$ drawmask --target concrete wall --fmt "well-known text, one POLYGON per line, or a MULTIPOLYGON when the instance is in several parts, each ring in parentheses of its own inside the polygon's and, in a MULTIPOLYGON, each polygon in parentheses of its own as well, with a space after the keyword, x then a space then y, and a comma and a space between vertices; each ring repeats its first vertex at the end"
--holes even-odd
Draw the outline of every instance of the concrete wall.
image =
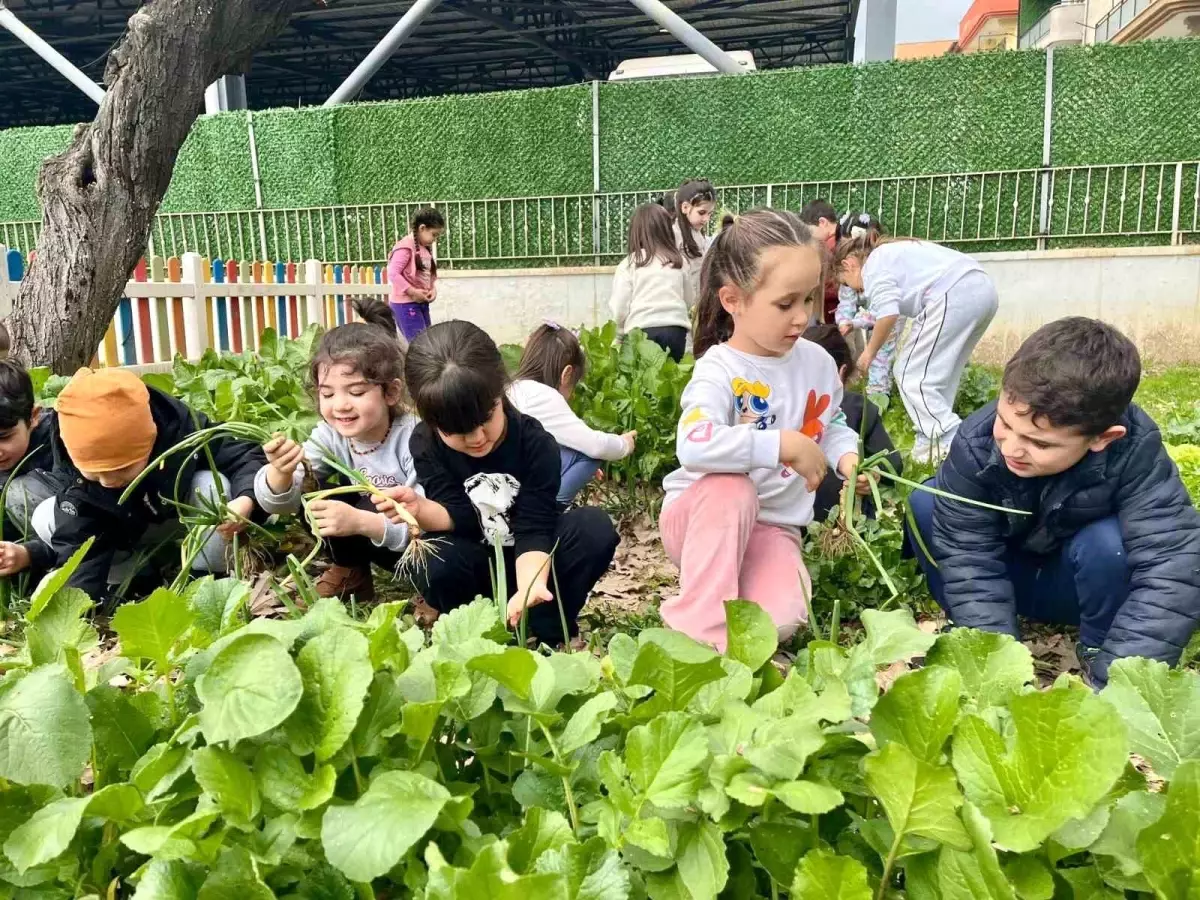
MULTIPOLYGON (((997 285, 1001 300, 999 314, 977 352, 978 360, 1002 364, 1028 334, 1044 323, 1069 315, 1086 315, 1113 323, 1136 341, 1146 359, 1165 364, 1200 363, 1200 246, 1116 249, 1108 248, 981 254, 979 258, 997 285)), ((519 342, 542 321, 550 319, 569 326, 592 325, 607 321, 612 275, 612 267, 458 272, 443 272, 439 299, 433 306, 434 321, 463 317, 482 325, 500 342, 519 342)))

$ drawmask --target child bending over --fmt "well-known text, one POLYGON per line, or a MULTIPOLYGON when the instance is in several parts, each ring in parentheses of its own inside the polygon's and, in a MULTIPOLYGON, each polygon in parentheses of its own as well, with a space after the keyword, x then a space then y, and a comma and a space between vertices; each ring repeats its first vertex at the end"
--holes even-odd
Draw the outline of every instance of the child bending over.
POLYGON ((561 481, 557 499, 560 506, 569 506, 584 487, 595 477, 602 467, 601 461, 613 461, 625 458, 633 452, 637 431, 621 435, 605 433, 591 428, 570 409, 569 400, 586 371, 586 358, 578 339, 572 332, 554 323, 545 323, 533 332, 526 343, 518 373, 507 391, 508 399, 518 411, 537 420, 559 445, 561 464, 561 481))
MULTIPOLYGON (((862 335, 865 331, 868 340, 876 322, 875 316, 864 306, 865 298, 852 287, 841 283, 838 294, 838 303, 833 319, 841 333, 855 350, 854 359, 858 359, 865 348, 862 335)), ((905 319, 898 319, 888 338, 880 347, 866 373, 868 381, 867 394, 884 412, 888 408, 893 385, 892 368, 899 338, 905 327, 905 319)), ((869 232, 882 236, 884 232, 882 224, 869 213, 848 213, 838 222, 842 239, 858 239, 869 232)))
MULTIPOLYGON (((403 355, 388 306, 380 300, 359 299, 354 306, 364 321, 336 327, 322 337, 311 362, 310 375, 322 419, 303 446, 280 435, 263 447, 269 464, 260 470, 254 484, 259 505, 272 514, 298 512, 306 469, 320 481, 327 481, 335 470, 325 461, 328 457, 365 475, 378 489, 416 485, 416 474, 408 443, 418 420, 403 410, 403 355)), ((333 563, 315 582, 318 596, 346 598, 353 595, 363 603, 375 598, 371 563, 393 570, 399 563, 409 539, 407 525, 390 523, 364 494, 356 500, 344 501, 333 498, 313 502, 310 507, 315 526, 326 544, 333 563)))
POLYGON ((444 612, 493 593, 491 566, 497 544, 505 555, 509 622, 517 624, 527 603, 529 632, 539 640, 553 646, 577 635, 577 616, 593 586, 609 566, 619 539, 609 515, 593 507, 559 513, 560 456, 557 444, 536 420, 517 411, 505 398, 508 377, 498 347, 483 330, 465 320, 436 324, 410 344, 405 369, 407 385, 422 421, 412 437, 412 451, 424 498, 410 486, 392 489, 389 496, 403 504, 436 543, 424 569, 413 572, 413 582, 432 608, 444 612), (563 636, 558 604, 565 615, 569 635, 563 636))
POLYGON ((32 381, 24 367, 16 360, 4 359, 0 361, 0 491, 4 492, 3 524, 0 533, 0 578, 31 568, 39 575, 52 565, 53 559, 48 546, 35 537, 31 524, 32 514, 38 505, 55 494, 58 486, 53 476, 53 456, 51 438, 54 427, 54 412, 42 410, 36 406, 32 381))
POLYGON ((410 225, 410 233, 395 244, 389 256, 387 269, 391 292, 391 305, 396 324, 408 341, 430 326, 430 305, 438 296, 436 260, 433 255, 433 248, 445 230, 445 218, 439 210, 430 207, 421 210, 415 215, 410 225))
MULTIPOLYGON (((698 363, 684 395, 676 445, 681 467, 666 478, 664 507, 660 522, 665 550, 680 569, 681 595, 664 603, 660 611, 668 625, 723 650, 726 642, 724 602, 738 597, 754 601, 767 610, 783 638, 791 635, 806 618, 810 583, 801 555, 798 530, 812 521, 815 494, 830 464, 846 479, 858 464, 857 435, 845 425, 840 409, 844 390, 836 365, 823 349, 802 339, 811 315, 814 295, 822 288, 823 252, 811 230, 792 213, 761 209, 743 216, 717 236, 706 258, 696 340, 698 363)), ((870 489, 864 477, 858 487, 863 494, 870 489)))
POLYGON ((1005 368, 999 399, 967 418, 933 483, 949 493, 1030 514, 1008 514, 917 491, 909 497, 914 518, 937 567, 917 548, 931 591, 954 625, 1019 636, 1018 614, 1040 621, 1079 625, 1078 657, 1094 686, 1106 684, 1110 664, 1120 657, 1141 656, 1175 665, 1200 621, 1200 519, 1153 422, 1132 400, 1141 376, 1139 353, 1133 343, 1108 324, 1076 316, 1047 324, 1028 338, 1005 368))

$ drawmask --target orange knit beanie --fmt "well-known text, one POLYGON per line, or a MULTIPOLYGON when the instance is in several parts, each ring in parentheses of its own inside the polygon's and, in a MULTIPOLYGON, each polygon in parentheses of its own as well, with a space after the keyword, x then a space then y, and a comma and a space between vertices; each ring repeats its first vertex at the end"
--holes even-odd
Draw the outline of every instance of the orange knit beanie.
POLYGON ((146 458, 152 449, 158 433, 151 413, 148 387, 135 375, 123 369, 104 369, 96 372, 87 367, 79 369, 59 395, 56 406, 61 437, 72 461, 79 470, 91 473, 107 473, 128 467, 146 458))

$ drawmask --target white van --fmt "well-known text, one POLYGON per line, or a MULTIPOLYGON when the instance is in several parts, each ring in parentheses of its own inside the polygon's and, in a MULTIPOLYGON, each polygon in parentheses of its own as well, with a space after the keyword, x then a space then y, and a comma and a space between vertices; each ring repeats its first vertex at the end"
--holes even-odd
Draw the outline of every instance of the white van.
MULTIPOLYGON (((609 76, 609 81, 619 81, 652 78, 674 77, 716 73, 716 69, 699 55, 689 54, 687 55, 663 56, 625 60, 609 76)), ((757 70, 752 51, 729 51, 730 56, 746 71, 757 70)))

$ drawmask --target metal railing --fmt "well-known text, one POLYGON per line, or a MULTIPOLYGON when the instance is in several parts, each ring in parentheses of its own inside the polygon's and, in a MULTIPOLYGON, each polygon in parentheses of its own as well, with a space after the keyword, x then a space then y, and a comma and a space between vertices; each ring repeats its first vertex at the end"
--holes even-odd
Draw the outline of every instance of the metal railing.
POLYGON ((1110 41, 1144 11, 1154 5, 1157 0, 1120 0, 1107 15, 1097 23, 1095 31, 1095 41, 1098 43, 1110 41))
POLYGON ((1070 6, 1082 6, 1085 0, 1060 0, 1062 1, 1048 8, 1044 14, 1028 29, 1018 38, 1018 49, 1024 49, 1035 46, 1050 32, 1053 22, 1053 18, 1061 7, 1070 6))
MULTIPOLYGON (((717 217, 765 205, 797 211, 810 199, 824 197, 840 210, 867 210, 876 214, 893 234, 919 237, 977 250, 1019 248, 1055 240, 1106 241, 1124 237, 1178 243, 1200 232, 1200 161, 1083 166, 720 187, 717 217)), ((660 192, 633 192, 433 202, 446 216, 448 228, 437 248, 439 264, 450 269, 611 263, 625 256, 628 220, 636 206, 660 196, 660 192)), ((414 212, 426 203, 398 203, 334 207, 159 214, 152 230, 149 255, 180 256, 191 251, 211 259, 306 260, 316 258, 340 264, 375 265, 383 263, 414 212)), ((36 243, 40 222, 0 223, 0 243, 29 252, 36 243)))

